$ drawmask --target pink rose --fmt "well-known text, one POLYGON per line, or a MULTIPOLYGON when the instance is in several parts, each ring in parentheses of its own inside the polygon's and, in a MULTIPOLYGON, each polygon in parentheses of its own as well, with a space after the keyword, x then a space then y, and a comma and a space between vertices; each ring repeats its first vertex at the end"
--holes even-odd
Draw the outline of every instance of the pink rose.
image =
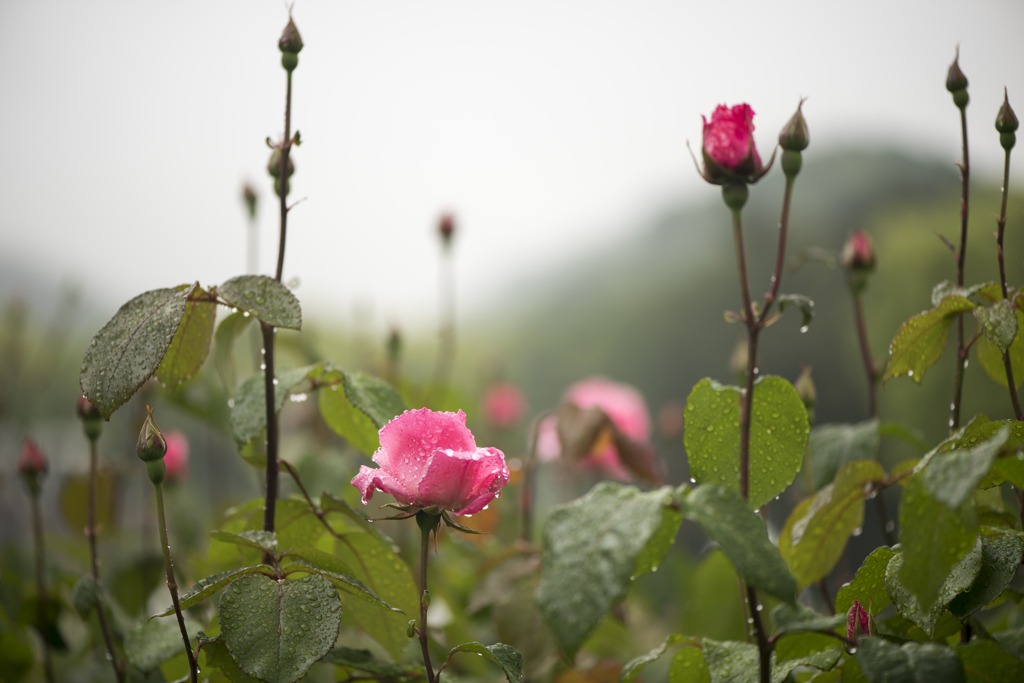
MULTIPOLYGON (((593 377, 581 381, 569 387, 562 401, 583 409, 594 407, 601 409, 622 434, 636 442, 645 443, 649 440, 651 427, 647 406, 642 395, 635 388, 600 377, 593 377)), ((614 439, 599 439, 595 449, 580 463, 603 470, 610 476, 621 481, 631 480, 630 473, 621 461, 614 439)), ((540 427, 537 449, 538 460, 546 461, 557 459, 561 454, 562 450, 557 431, 557 417, 553 416, 544 420, 540 427)))
POLYGON ((847 634, 848 640, 855 644, 857 640, 861 635, 871 635, 870 621, 868 613, 856 599, 848 612, 848 630, 847 634))
POLYGON ((847 270, 872 271, 876 265, 876 259, 874 245, 869 235, 862 230, 857 230, 848 240, 844 246, 840 258, 842 266, 847 270))
POLYGON ((753 136, 754 126, 753 122, 754 110, 745 102, 730 108, 724 105, 718 105, 712 114, 710 123, 703 115, 703 148, 704 168, 702 175, 709 182, 716 184, 735 182, 755 182, 767 172, 768 168, 764 167, 754 142, 753 136))
POLYGON ((486 392, 483 399, 484 414, 489 422, 493 425, 500 428, 508 428, 519 422, 525 410, 525 401, 522 393, 516 385, 509 383, 500 383, 491 386, 486 392))
POLYGON ((23 444, 18 461, 18 467, 19 471, 22 475, 33 476, 48 472, 48 463, 45 456, 33 439, 26 437, 23 444))
POLYGON ((379 468, 362 467, 351 483, 360 490, 364 504, 368 503, 376 490, 390 494, 402 504, 426 508, 435 506, 442 510, 451 510, 457 515, 475 514, 489 504, 509 481, 510 474, 501 451, 494 448, 478 448, 471 432, 465 425, 465 413, 436 412, 423 408, 405 412, 391 421, 379 431, 381 445, 372 458, 379 468))
POLYGON ((188 473, 189 444, 186 436, 181 431, 170 431, 165 436, 167 448, 164 458, 164 462, 167 472, 166 476, 168 481, 184 480, 188 473))

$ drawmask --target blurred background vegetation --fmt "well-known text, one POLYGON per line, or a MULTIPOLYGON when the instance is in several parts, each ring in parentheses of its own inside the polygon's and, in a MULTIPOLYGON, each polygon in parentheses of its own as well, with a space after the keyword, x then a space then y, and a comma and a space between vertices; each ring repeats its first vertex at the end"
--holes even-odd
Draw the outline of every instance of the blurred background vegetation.
MULTIPOLYGON (((445 403, 465 411, 479 444, 500 446, 510 459, 523 459, 531 418, 557 405, 567 385, 594 374, 634 385, 644 394, 656 426, 654 444, 669 469, 668 483, 679 484, 689 477, 677 417, 691 387, 704 376, 735 383, 729 361, 743 330, 723 321, 723 311, 738 308, 739 297, 729 215, 711 186, 705 200, 664 206, 635 237, 519 284, 474 317, 459 317, 455 384, 445 403), (514 428, 490 427, 480 415, 483 390, 499 380, 521 386, 530 408, 514 428)), ((956 277, 952 255, 935 233, 954 239, 959 227, 959 177, 952 163, 857 147, 809 157, 796 183, 788 252, 794 265, 801 254, 815 256, 784 275, 782 292, 805 294, 815 301, 816 318, 804 334, 795 309, 762 336, 761 372, 793 379, 808 365, 818 389, 817 424, 866 420, 867 388, 856 340, 852 303, 841 272, 832 261, 853 229, 866 229, 875 240, 879 266, 864 297, 872 350, 880 364, 901 321, 929 307, 932 285, 956 277)), ((33 575, 27 497, 16 474, 16 459, 23 438, 35 437, 52 464, 42 497, 56 595, 67 604, 73 582, 86 571, 84 474, 88 466, 87 444, 74 413, 81 356, 90 338, 111 314, 60 283, 58 273, 26 273, 5 263, 0 279, 0 604, 8 615, 18 614, 32 591, 21 582, 33 575)), ((145 403, 157 405, 162 428, 186 433, 191 447, 188 477, 170 490, 171 532, 184 585, 217 567, 206 554, 208 530, 216 528, 226 509, 262 494, 262 474, 239 458, 227 427, 228 403, 210 356, 202 373, 173 396, 152 382, 112 418, 99 442, 105 466, 101 545, 106 583, 130 620, 164 607, 151 488, 133 450, 145 403)), ((697 529, 687 524, 662 571, 642 578, 624 612, 603 625, 587 648, 594 660, 630 658, 675 630, 695 636, 742 639, 742 617, 735 577, 723 555, 708 548, 697 529)), ((493 623, 468 616, 479 576, 501 539, 515 536, 518 523, 507 495, 479 523, 499 529, 497 539, 442 541, 437 603, 449 612, 430 619, 457 642, 478 638, 479 629, 534 631, 536 642, 522 648, 528 661, 555 657, 542 631, 512 599, 493 606, 493 623)), ((282 413, 282 457, 297 464, 312 494, 324 489, 354 502, 357 492, 347 482, 366 459, 329 431, 318 418, 315 399, 289 403, 282 413)), ((388 372, 386 341, 358 324, 342 330, 331 319, 308 319, 302 333, 280 332, 279 369, 328 358, 346 369, 388 372)), ((905 377, 891 381, 881 393, 880 419, 900 422, 933 444, 945 436, 953 375, 949 350, 919 386, 905 377)), ((745 216, 752 289, 763 293, 773 265, 783 177, 777 172, 753 188, 745 216)), ((994 232, 999 183, 982 177, 973 182, 967 283, 996 279, 994 232)), ((408 393, 431 378, 438 341, 435 329, 403 331, 399 374, 408 393)), ((554 463, 540 468, 538 529, 549 506, 581 495, 597 479, 554 463)), ((972 361, 966 375, 963 414, 1010 418, 1006 394, 972 361)), ((1009 283, 1024 283, 1024 193, 1018 188, 1010 195, 1006 259, 1009 283)), ((833 594, 870 550, 883 542, 874 507, 868 505, 863 534, 854 538, 831 579, 833 594)), ((72 612, 59 623, 68 646, 84 647, 91 637, 72 612)), ((921 452, 906 444, 883 439, 882 462, 888 468, 921 452)), ((769 506, 770 525, 779 529, 799 495, 791 491, 769 506)), ((240 379, 257 370, 258 341, 237 350, 240 379)), ((397 541, 414 541, 411 530, 392 524, 397 541)), ((67 680, 92 680, 89 667, 68 674, 67 680)))

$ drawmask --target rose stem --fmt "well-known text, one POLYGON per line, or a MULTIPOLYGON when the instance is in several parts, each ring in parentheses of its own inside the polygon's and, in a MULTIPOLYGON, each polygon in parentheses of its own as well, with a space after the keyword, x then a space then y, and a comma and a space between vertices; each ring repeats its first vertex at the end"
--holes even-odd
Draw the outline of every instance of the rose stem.
POLYGON ((190 639, 184 621, 179 601, 167 533, 162 490, 162 484, 154 484, 156 499, 161 546, 163 554, 167 586, 171 597, 174 610, 182 636, 190 669, 191 683, 198 683, 198 667, 190 643, 190 639))
POLYGON ((536 418, 531 428, 528 452, 523 468, 523 477, 521 493, 521 509, 522 517, 521 540, 531 544, 533 536, 533 527, 534 477, 536 465, 536 452, 540 426, 543 420, 552 414, 551 411, 546 411, 536 418))
POLYGON ((436 528, 431 523, 434 519, 427 520, 427 513, 419 512, 416 516, 416 520, 421 530, 420 569, 420 620, 418 632, 428 683, 436 683, 428 649, 427 618, 427 604, 426 600, 427 590, 427 569, 430 533, 432 528, 436 528))
MULTIPOLYGON (((997 253, 1000 275, 1000 282, 1003 299, 1008 299, 1008 290, 1005 272, 1004 253, 1003 248, 1007 206, 1011 148, 1005 150, 1004 172, 1000 214, 997 224, 998 228, 997 235, 997 253)), ((1011 400, 1015 416, 1018 421, 1024 419, 1016 388, 1009 352, 1009 348, 1003 355, 1004 363, 1011 400)), ((1011 315, 1016 315, 1015 311, 1011 310, 1011 315)))
POLYGON ((100 579, 98 565, 98 557, 96 547, 96 490, 97 464, 98 460, 96 438, 90 438, 89 502, 88 507, 88 519, 86 532, 89 542, 92 576, 97 589, 97 599, 96 606, 97 616, 112 665, 118 682, 124 683, 124 673, 115 655, 113 643, 107 623, 102 601, 102 585, 100 579))
MULTIPOLYGON (((740 447, 740 491, 745 500, 749 499, 749 449, 754 383, 757 365, 758 336, 761 328, 761 321, 756 318, 750 295, 743 240, 741 210, 742 206, 732 209, 734 239, 736 248, 737 262, 744 308, 744 317, 748 333, 748 359, 746 375, 746 387, 740 402, 740 420, 741 424, 740 447)), ((746 597, 749 608, 748 620, 752 619, 760 655, 760 678, 762 683, 770 683, 770 649, 758 607, 758 599, 754 588, 746 585, 746 597)), ((780 231, 780 242, 785 238, 785 221, 780 231)), ((781 273, 777 273, 775 285, 777 285, 781 273)), ((791 189, 788 181, 787 190, 791 189)))
POLYGON ((442 240, 442 249, 439 286, 440 332, 438 355, 432 387, 430 391, 439 408, 445 400, 456 351, 455 324, 455 304, 454 267, 450 237, 442 240))
MULTIPOLYGON (((274 348, 274 330, 273 326, 260 322, 263 339, 266 417, 267 430, 266 475, 266 491, 264 517, 264 530, 273 532, 275 527, 276 500, 278 489, 278 455, 279 435, 275 391, 274 348)), ((287 77, 285 114, 284 119, 284 135, 280 144, 281 156, 281 166, 275 186, 279 185, 280 227, 279 245, 275 279, 280 283, 282 276, 286 241, 288 208, 287 203, 288 176, 287 169, 292 143, 290 129, 292 83, 292 72, 286 69, 287 77)), ((263 563, 272 564, 273 559, 270 553, 264 552, 263 563)))
MULTIPOLYGON (((961 237, 960 248, 956 255, 957 267, 957 286, 964 287, 964 270, 967 241, 969 206, 969 178, 970 172, 968 139, 965 106, 959 108, 961 121, 962 143, 962 153, 963 159, 960 170, 962 189, 961 214, 961 237)), ((958 339, 954 386, 954 393, 949 427, 951 433, 959 428, 963 385, 964 365, 967 359, 967 349, 964 342, 964 330, 963 313, 957 315, 958 331, 958 339)))
POLYGON ((38 498, 38 490, 30 489, 31 508, 33 531, 36 559, 37 598, 39 632, 42 639, 45 675, 48 683, 55 683, 50 646, 46 631, 48 620, 48 605, 49 599, 46 579, 44 534, 38 498))
MULTIPOLYGON (((878 375, 871 353, 868 339, 861 295, 860 291, 854 290, 853 295, 855 318, 863 363, 869 387, 869 413, 871 418, 876 419, 878 415, 877 399, 878 375)), ((876 509, 886 543, 890 547, 897 543, 883 496, 880 492, 875 498, 876 509)))

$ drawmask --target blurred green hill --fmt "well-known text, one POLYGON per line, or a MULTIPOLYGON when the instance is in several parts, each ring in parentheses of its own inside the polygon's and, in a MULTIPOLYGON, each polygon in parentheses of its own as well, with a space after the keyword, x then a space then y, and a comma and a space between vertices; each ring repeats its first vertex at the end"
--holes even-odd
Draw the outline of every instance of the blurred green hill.
MULTIPOLYGON (((704 376, 733 383, 728 362, 743 328, 725 323, 722 312, 741 306, 730 220, 716 187, 708 186, 706 201, 667 207, 634 237, 594 257, 582 259, 545 279, 525 284, 464 328, 465 351, 503 359, 507 375, 525 388, 535 410, 554 406, 567 385, 593 373, 639 386, 655 414, 667 401, 684 402, 692 386, 704 376)), ((952 163, 911 157, 892 151, 844 149, 818 155, 809 152, 795 186, 788 251, 789 258, 816 246, 837 253, 852 230, 864 228, 875 238, 879 267, 864 298, 872 348, 878 363, 887 361, 888 345, 902 321, 929 307, 932 285, 956 277, 953 257, 936 233, 958 242, 960 193, 959 175, 952 163)), ((799 332, 800 316, 793 308, 762 336, 761 372, 796 379, 802 364, 811 365, 819 396, 817 423, 858 421, 867 417, 866 385, 856 340, 852 303, 841 271, 813 261, 783 275, 781 292, 806 294, 816 302, 816 316, 806 335, 799 332)), ((934 441, 945 434, 953 377, 952 356, 948 354, 928 372, 921 387, 904 377, 890 382, 880 396, 881 419, 902 421, 934 441)), ((767 289, 774 261, 783 179, 778 169, 753 188, 744 215, 752 294, 759 302, 767 289)), ((993 234, 999 205, 999 182, 991 178, 972 179, 970 234, 966 265, 967 283, 994 280, 998 275, 993 234)), ((972 362, 966 376, 964 413, 1009 417, 1007 395, 972 362)), ((1006 244, 1008 281, 1024 285, 1024 196, 1018 191, 1010 197, 1006 244)))

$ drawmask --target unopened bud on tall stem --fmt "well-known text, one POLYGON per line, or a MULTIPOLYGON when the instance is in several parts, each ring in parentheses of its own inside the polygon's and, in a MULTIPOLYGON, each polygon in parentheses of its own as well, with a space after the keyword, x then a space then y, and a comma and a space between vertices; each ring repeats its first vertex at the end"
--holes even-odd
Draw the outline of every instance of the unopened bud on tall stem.
POLYGON ((282 53, 282 65, 284 69, 290 73, 297 67, 298 61, 298 54, 303 48, 302 37, 290 16, 289 21, 285 28, 279 41, 279 48, 282 53))
POLYGON ((1008 152, 1015 146, 1015 132, 1019 126, 1019 122, 1013 110, 1008 101, 1008 94, 1004 87, 1004 101, 999 110, 995 124, 995 128, 1000 134, 1000 143, 1004 150, 1008 152))
POLYGON ((137 444, 137 456, 146 463, 147 475, 154 484, 162 484, 166 476, 166 466, 163 459, 167 451, 167 442, 156 422, 151 408, 147 406, 148 414, 140 432, 137 444))
POLYGON ((949 68, 946 81, 946 89, 952 94, 955 105, 962 110, 969 104, 969 96, 967 92, 968 80, 961 70, 958 63, 959 55, 959 48, 957 48, 956 56, 954 61, 949 68))
POLYGON ((18 461, 18 470, 23 479, 30 494, 34 497, 38 496, 41 489, 41 479, 48 471, 48 463, 45 456, 33 439, 25 438, 18 461))
POLYGON ((83 424, 83 428, 87 437, 91 441, 96 441, 100 435, 102 430, 103 422, 102 416, 98 408, 94 405, 83 395, 79 397, 76 409, 77 413, 83 424))

